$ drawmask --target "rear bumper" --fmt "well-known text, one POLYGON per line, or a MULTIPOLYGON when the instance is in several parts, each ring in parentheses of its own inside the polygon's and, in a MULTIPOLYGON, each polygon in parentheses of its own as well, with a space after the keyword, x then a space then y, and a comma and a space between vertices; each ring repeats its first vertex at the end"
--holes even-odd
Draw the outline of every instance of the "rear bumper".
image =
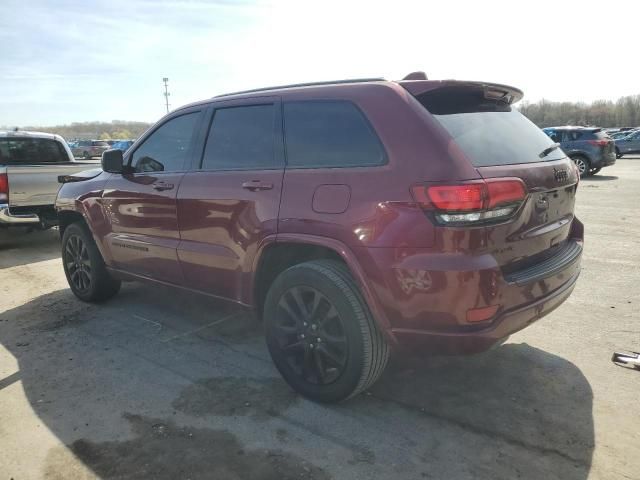
POLYGON ((33 213, 25 214, 12 214, 8 204, 0 204, 0 225, 5 226, 18 225, 23 226, 36 225, 42 223, 39 215, 33 213))
POLYGON ((389 341, 399 350, 417 350, 427 353, 469 354, 483 351, 549 313, 567 299, 574 287, 581 269, 583 227, 575 218, 567 242, 550 257, 542 258, 534 264, 514 272, 501 268, 491 254, 474 255, 468 252, 442 253, 427 249, 399 248, 395 249, 379 248, 359 249, 355 252, 364 268, 364 273, 375 300, 371 310, 381 317, 389 341), (477 311, 488 312, 486 319, 476 317, 477 311))
POLYGON ((405 329, 392 329, 392 333, 401 347, 412 352, 425 351, 443 354, 471 354, 485 351, 510 335, 526 327, 550 313, 564 302, 572 292, 579 276, 579 271, 568 281, 555 291, 529 304, 506 311, 495 320, 487 327, 476 331, 456 332, 443 332, 405 329))
POLYGON ((603 155, 591 164, 595 168, 600 168, 610 166, 615 164, 616 160, 615 152, 610 154, 607 154, 603 155))

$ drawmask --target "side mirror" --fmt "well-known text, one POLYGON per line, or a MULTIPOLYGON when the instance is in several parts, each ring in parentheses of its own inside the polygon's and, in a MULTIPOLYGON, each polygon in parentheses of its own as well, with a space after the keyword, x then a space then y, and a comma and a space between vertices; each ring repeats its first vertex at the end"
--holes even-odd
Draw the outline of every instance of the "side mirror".
POLYGON ((103 171, 110 173, 123 173, 124 168, 123 165, 123 152, 118 149, 113 149, 111 150, 106 150, 102 155, 101 164, 103 171))

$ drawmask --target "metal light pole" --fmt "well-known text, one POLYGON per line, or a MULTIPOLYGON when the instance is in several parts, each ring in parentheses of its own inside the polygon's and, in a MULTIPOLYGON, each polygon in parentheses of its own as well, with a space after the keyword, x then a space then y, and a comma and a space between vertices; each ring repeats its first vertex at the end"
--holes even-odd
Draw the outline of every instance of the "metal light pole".
POLYGON ((169 110, 169 98, 170 94, 168 91, 168 82, 169 78, 165 77, 163 79, 165 90, 164 94, 165 98, 166 111, 168 114, 169 110))

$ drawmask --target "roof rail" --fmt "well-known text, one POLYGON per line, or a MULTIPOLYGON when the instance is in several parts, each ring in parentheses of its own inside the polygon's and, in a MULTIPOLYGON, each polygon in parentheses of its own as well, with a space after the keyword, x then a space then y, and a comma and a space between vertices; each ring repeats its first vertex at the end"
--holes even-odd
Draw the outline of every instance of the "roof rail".
POLYGON ((360 83, 381 81, 385 81, 386 79, 382 77, 374 77, 372 78, 367 78, 349 79, 329 81, 314 82, 293 84, 259 88, 217 95, 213 98, 225 97, 234 95, 275 90, 302 87, 306 87, 328 85, 343 84, 360 83))

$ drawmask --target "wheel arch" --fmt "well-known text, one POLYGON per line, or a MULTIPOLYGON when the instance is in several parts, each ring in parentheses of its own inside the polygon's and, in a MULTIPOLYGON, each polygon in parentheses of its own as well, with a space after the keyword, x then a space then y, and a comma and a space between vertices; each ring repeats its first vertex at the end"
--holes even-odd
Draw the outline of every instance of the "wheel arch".
POLYGON ((254 258, 252 281, 249 289, 250 295, 248 301, 254 308, 258 316, 262 315, 263 302, 270 284, 279 273, 296 264, 312 260, 326 258, 338 260, 344 263, 356 282, 365 300, 374 319, 387 338, 395 342, 388 332, 390 325, 384 314, 361 266, 352 250, 342 242, 331 238, 305 234, 279 234, 263 242, 254 258))
POLYGON ((84 216, 79 212, 75 210, 62 210, 57 212, 59 232, 61 239, 67 227, 73 223, 81 222, 88 227, 88 224, 84 216))

